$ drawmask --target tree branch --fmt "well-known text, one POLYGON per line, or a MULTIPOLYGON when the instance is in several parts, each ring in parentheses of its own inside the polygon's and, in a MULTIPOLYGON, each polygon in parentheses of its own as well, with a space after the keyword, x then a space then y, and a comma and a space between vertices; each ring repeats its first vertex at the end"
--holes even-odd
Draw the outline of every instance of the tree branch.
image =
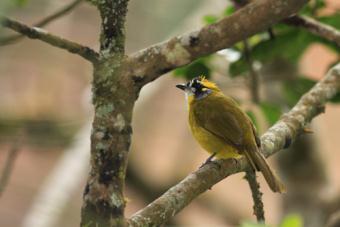
POLYGON ((250 83, 249 87, 250 87, 251 98, 253 102, 257 104, 260 102, 259 87, 259 75, 255 68, 254 67, 253 61, 251 57, 251 50, 247 39, 246 38, 243 42, 244 46, 244 54, 246 62, 248 66, 250 83))
MULTIPOLYGON (((33 25, 33 27, 43 27, 53 21, 61 17, 70 12, 84 0, 76 0, 74 1, 60 9, 52 14, 41 20, 33 25)), ((9 45, 9 44, 13 44, 25 37, 26 36, 22 35, 18 34, 20 35, 13 35, 4 37, 0 37, 0 46, 9 45)))
POLYGON ((18 137, 13 143, 8 153, 7 159, 4 165, 4 167, 2 173, 0 177, 0 198, 3 193, 8 182, 10 176, 14 167, 14 164, 18 153, 22 144, 23 135, 20 134, 18 137))
POLYGON ((49 33, 39 28, 31 27, 6 17, 0 16, 0 25, 7 28, 11 29, 29 38, 33 39, 37 39, 59 48, 64 49, 72 53, 77 54, 90 61, 94 63, 97 61, 98 55, 95 51, 90 48, 68 40, 49 33))
POLYGON ((81 226, 88 227, 125 226, 125 220, 124 213, 126 202, 124 195, 125 178, 132 131, 131 123, 133 110, 136 94, 131 80, 126 81, 124 75, 122 62, 125 57, 125 44, 124 23, 127 10, 128 0, 100 0, 95 3, 100 12, 101 18, 100 57, 94 67, 92 90, 93 94, 92 97, 95 113, 91 133, 91 169, 87 181, 83 196, 83 203, 81 215, 81 226))
POLYGON ((105 1, 98 1, 97 6, 100 12, 102 22, 101 27, 102 25, 101 32, 101 42, 100 50, 104 57, 116 53, 123 53, 125 48, 125 29, 124 25, 127 11, 128 0, 116 1, 109 1, 103 0, 105 1))
POLYGON ((199 30, 173 38, 163 43, 160 43, 131 55, 127 62, 130 66, 130 75, 137 80, 140 87, 153 80, 165 73, 173 69, 189 63, 200 57, 210 54, 222 49, 230 47, 230 46, 268 28, 274 24, 295 13, 308 1, 304 0, 289 0, 285 1, 281 0, 274 1, 270 0, 259 0, 251 3, 236 12, 230 16, 223 19, 216 23, 206 26, 199 30))
MULTIPOLYGON (((143 209, 134 214, 129 221, 130 226, 148 226, 159 225, 165 222, 185 207, 194 199, 202 193, 209 189, 215 184, 228 176, 245 170, 249 167, 245 158, 236 160, 232 159, 224 160, 219 160, 213 163, 208 164, 188 176, 178 184, 172 187, 160 197, 143 209)), ((328 72, 327 76, 315 85, 309 92, 304 95, 291 111, 283 115, 280 120, 265 133, 261 138, 262 150, 265 156, 267 157, 290 145, 302 131, 305 125, 309 123, 312 119, 323 111, 324 104, 336 94, 340 87, 340 64, 338 64, 328 72)))
POLYGON ((262 200, 262 194, 263 194, 260 190, 260 186, 256 178, 256 174, 255 171, 251 170, 248 170, 244 172, 246 173, 245 178, 247 181, 251 190, 252 196, 254 203, 253 208, 254 214, 256 217, 258 222, 265 222, 264 210, 264 206, 262 200))
POLYGON ((331 26, 324 24, 313 19, 305 16, 294 16, 283 20, 286 24, 306 29, 310 32, 325 39, 329 41, 334 42, 340 47, 340 31, 339 31, 331 26))

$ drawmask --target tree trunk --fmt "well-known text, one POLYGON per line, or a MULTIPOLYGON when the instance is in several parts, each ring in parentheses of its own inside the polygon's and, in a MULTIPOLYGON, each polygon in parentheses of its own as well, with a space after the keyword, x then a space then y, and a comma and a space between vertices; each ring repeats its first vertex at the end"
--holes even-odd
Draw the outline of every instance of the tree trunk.
POLYGON ((124 80, 121 64, 122 56, 116 56, 108 59, 104 59, 94 66, 93 97, 93 102, 95 109, 95 113, 91 135, 91 168, 84 194, 84 201, 82 209, 82 217, 81 226, 124 226, 124 216, 125 200, 123 195, 128 153, 132 134, 131 124, 132 112, 135 100, 135 92, 130 80, 124 80))

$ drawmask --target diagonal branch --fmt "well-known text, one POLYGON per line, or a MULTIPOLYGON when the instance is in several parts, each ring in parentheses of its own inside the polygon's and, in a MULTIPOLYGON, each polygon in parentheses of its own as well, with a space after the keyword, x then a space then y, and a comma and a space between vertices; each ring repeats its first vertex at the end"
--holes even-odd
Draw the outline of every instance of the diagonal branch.
POLYGON ((15 140, 12 145, 8 153, 7 159, 4 165, 0 178, 0 198, 3 193, 8 182, 14 167, 15 161, 22 144, 23 136, 21 133, 15 140))
MULTIPOLYGON (((61 17, 70 12, 84 0, 76 0, 74 1, 60 9, 52 14, 41 20, 33 25, 33 27, 43 27, 53 21, 61 17)), ((25 37, 26 36, 22 35, 18 34, 19 35, 13 35, 4 37, 0 37, 0 46, 9 45, 9 44, 13 44, 25 37)))
POLYGON ((77 54, 90 61, 94 63, 97 61, 98 55, 95 51, 88 47, 68 40, 55 35, 51 34, 46 31, 39 28, 31 27, 16 21, 0 15, 0 25, 7 28, 11 29, 29 38, 33 39, 37 39, 59 48, 64 49, 72 53, 77 54))
POLYGON ((310 32, 314 34, 332 42, 335 42, 340 48, 340 31, 339 31, 331 26, 324 24, 313 19, 309 17, 303 16, 294 16, 283 20, 286 24, 306 29, 310 32))
POLYGON ((257 33, 265 30, 274 24, 295 13, 308 1, 304 0, 258 0, 251 3, 236 12, 230 16, 223 19, 216 23, 206 26, 199 30, 173 38, 163 43, 157 44, 134 54, 127 60, 132 78, 136 78, 140 87, 155 79, 165 73, 173 69, 189 63, 200 57, 210 54, 222 49, 230 47, 236 43, 245 39, 257 33))
MULTIPOLYGON (((156 226, 164 223, 190 203, 195 198, 210 188, 215 184, 230 175, 246 170, 248 166, 246 158, 236 160, 232 159, 224 160, 219 160, 215 163, 211 163, 191 174, 179 183, 171 188, 160 197, 143 209, 134 214, 129 221, 131 226, 156 226)), ((261 138, 262 150, 266 157, 270 156, 282 149, 288 147, 291 143, 302 132, 305 125, 309 123, 312 119, 323 111, 324 104, 335 95, 340 88, 340 64, 338 64, 328 72, 327 76, 315 85, 309 92, 304 95, 291 111, 283 115, 280 120, 265 133, 261 138)))

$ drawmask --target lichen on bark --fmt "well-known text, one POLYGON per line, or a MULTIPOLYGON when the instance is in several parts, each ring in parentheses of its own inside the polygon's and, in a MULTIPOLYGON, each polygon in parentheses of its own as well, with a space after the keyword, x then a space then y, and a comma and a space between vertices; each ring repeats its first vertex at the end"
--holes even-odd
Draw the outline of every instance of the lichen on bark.
POLYGON ((94 64, 93 82, 92 86, 93 102, 95 113, 92 127, 91 138, 91 168, 84 193, 84 201, 82 209, 82 226, 125 226, 124 214, 125 202, 123 193, 124 189, 127 161, 127 157, 130 145, 132 132, 131 125, 132 111, 135 99, 135 92, 130 80, 125 80, 123 63, 124 57, 124 43, 125 39, 124 32, 124 26, 127 4, 128 0, 111 1, 102 0, 95 2, 101 14, 102 23, 100 56, 97 63, 94 64))

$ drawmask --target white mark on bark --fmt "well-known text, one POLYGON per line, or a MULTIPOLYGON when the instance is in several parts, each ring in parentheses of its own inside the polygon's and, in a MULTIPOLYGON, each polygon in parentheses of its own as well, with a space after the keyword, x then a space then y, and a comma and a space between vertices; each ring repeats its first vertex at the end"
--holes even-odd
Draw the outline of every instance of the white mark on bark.
POLYGON ((174 65, 183 65, 189 62, 190 60, 190 54, 180 43, 176 43, 173 49, 170 49, 166 48, 162 50, 163 54, 168 62, 174 65))
POLYGON ((121 131, 125 128, 126 122, 125 124, 125 120, 122 114, 119 113, 116 117, 115 121, 113 126, 115 126, 113 127, 119 131, 121 131))

